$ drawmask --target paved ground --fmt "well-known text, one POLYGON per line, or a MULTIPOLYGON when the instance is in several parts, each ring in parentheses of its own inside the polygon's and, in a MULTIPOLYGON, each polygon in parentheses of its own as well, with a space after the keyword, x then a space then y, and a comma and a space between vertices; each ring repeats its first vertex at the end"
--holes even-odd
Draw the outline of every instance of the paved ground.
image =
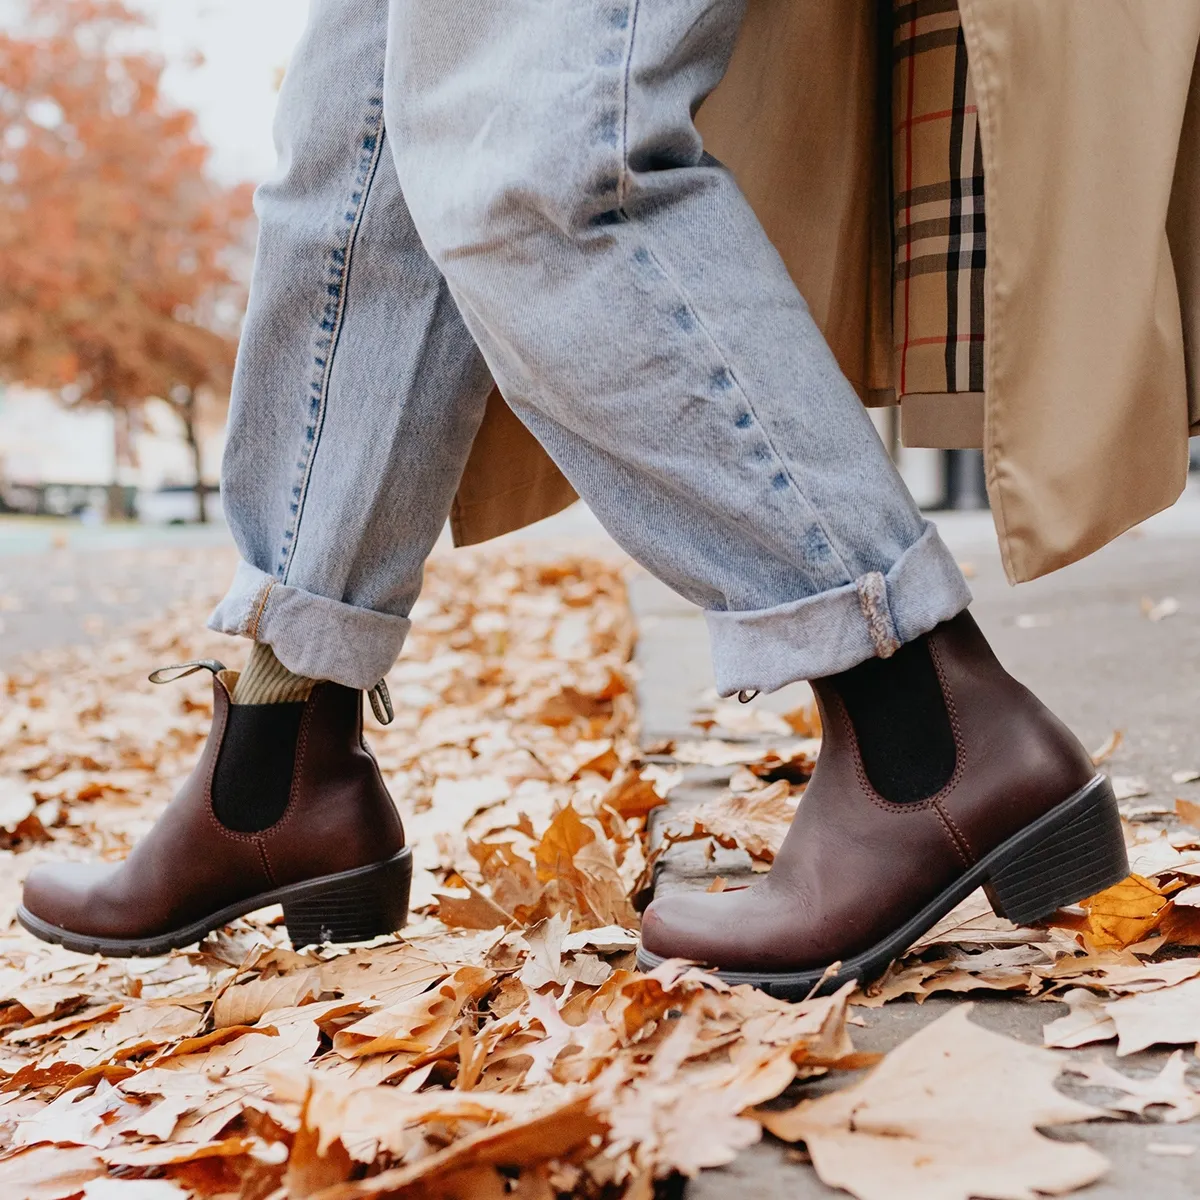
POLYGON ((76 523, 0 518, 0 671, 23 655, 63 645, 97 641, 128 622, 155 617, 171 602, 212 591, 214 579, 221 581, 232 573, 235 557, 227 530, 223 526, 207 528, 148 528, 134 525, 110 528, 84 528, 76 523))
MULTIPOLYGON (((1007 666, 1043 696, 1094 748, 1119 728, 1125 740, 1109 766, 1118 775, 1143 778, 1151 793, 1138 804, 1170 806, 1178 791, 1170 781, 1172 771, 1200 766, 1200 496, 1191 498, 1088 560, 1043 580, 1011 590, 1004 579, 987 514, 949 514, 939 522, 949 543, 972 577, 976 615, 1007 666), (1179 605, 1175 614, 1153 622, 1143 612, 1143 599, 1155 604, 1170 599, 1179 605)), ((227 577, 233 560, 225 531, 92 530, 0 521, 0 670, 27 651, 94 639, 123 621, 152 616, 171 600, 212 590, 214 576, 227 577)), ((711 692, 706 630, 700 614, 647 576, 639 576, 631 588, 641 627, 642 699, 646 739, 696 732, 689 727, 693 711, 711 692)), ((1080 1195, 1105 1200, 1148 1194, 1168 1200, 1200 1193, 1200 1121, 1177 1127, 1129 1122, 1088 1125, 1080 1133, 1105 1151, 1115 1164, 1108 1178, 1080 1195), (1148 1142, 1186 1142, 1199 1150, 1195 1158, 1151 1156, 1148 1142)), ((767 1141, 726 1170, 708 1173, 686 1190, 690 1200, 742 1195, 793 1200, 836 1194, 789 1158, 786 1149, 767 1141)), ((856 1032, 856 1042, 865 1050, 887 1050, 946 1010, 936 999, 923 1006, 901 1003, 866 1013, 867 1028, 856 1032)), ((1040 1043, 1040 1026, 1063 1010, 1053 1005, 982 998, 976 1019, 1018 1038, 1040 1043)), ((525 536, 604 546, 605 537, 585 511, 576 510, 537 527, 525 536)), ((1122 1061, 1123 1070, 1156 1070, 1164 1056, 1144 1055, 1122 1061)), ((755 702, 784 711, 801 697, 788 691, 755 702)), ((683 884, 687 861, 677 862, 662 886, 683 884)), ((1083 1098, 1101 1102, 1111 1096, 1085 1091, 1083 1098)), ((1183 792, 1199 800, 1200 783, 1183 792)))

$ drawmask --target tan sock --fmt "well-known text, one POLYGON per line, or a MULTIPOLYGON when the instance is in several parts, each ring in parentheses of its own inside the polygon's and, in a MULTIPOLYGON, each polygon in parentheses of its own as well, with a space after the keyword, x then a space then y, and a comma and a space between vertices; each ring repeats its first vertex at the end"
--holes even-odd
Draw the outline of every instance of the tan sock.
POLYGON ((246 667, 237 680, 232 697, 234 704, 255 705, 305 701, 311 692, 317 681, 291 673, 276 657, 271 647, 264 643, 255 643, 246 667))

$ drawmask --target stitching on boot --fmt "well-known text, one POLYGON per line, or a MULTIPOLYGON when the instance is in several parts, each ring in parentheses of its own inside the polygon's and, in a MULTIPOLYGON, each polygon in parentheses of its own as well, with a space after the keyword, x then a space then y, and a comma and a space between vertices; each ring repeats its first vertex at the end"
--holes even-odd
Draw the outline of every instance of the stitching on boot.
POLYGON ((891 616, 885 577, 879 572, 871 572, 854 580, 860 606, 876 655, 880 658, 886 659, 894 655, 901 645, 891 616))
POLYGON ((259 853, 260 861, 263 867, 267 880, 272 887, 279 886, 271 866, 264 838, 260 835, 254 837, 259 853))
POLYGON ((941 793, 919 801, 903 802, 896 802, 888 800, 877 791, 867 775, 862 760, 856 732, 847 710, 840 697, 835 694, 832 698, 839 719, 846 733, 851 749, 856 779, 869 802, 881 810, 895 814, 903 814, 926 811, 935 806, 941 793))
POLYGON ((953 693, 946 677, 939 650, 934 639, 928 638, 928 648, 939 682, 949 718, 955 747, 955 769, 947 783, 934 798, 939 810, 952 827, 961 843, 969 854, 973 862, 978 860, 978 856, 964 832, 943 805, 960 781, 965 771, 967 755, 953 693))
POLYGON ((972 858, 964 847, 955 833, 955 829, 949 820, 940 802, 936 802, 931 806, 938 816, 950 842, 964 865, 969 868, 972 864, 972 858))

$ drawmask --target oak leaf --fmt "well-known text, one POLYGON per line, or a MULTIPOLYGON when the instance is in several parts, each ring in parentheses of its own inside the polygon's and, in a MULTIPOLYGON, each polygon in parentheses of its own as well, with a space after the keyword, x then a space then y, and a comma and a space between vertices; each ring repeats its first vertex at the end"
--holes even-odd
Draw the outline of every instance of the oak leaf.
POLYGON ((1106 1003, 1090 991, 1083 988, 1075 988, 1065 993, 1061 998, 1069 1007, 1068 1014, 1048 1023, 1043 1029, 1044 1044, 1048 1047, 1071 1049, 1098 1041, 1106 1041, 1117 1037, 1116 1026, 1108 1012, 1106 1003))
POLYGON ((970 1005, 964 1003, 896 1048, 862 1082, 781 1113, 758 1114, 766 1129, 786 1141, 804 1141, 822 1182, 845 1189, 861 1200, 967 1200, 978 1196, 1031 1200, 1033 1192, 1065 1193, 1102 1177, 1108 1162, 1088 1145, 1048 1140, 1037 1129, 1095 1119, 1104 1112, 1065 1097, 1053 1087, 1062 1065, 1053 1054, 983 1029, 968 1020, 970 1005))
POLYGON ((1108 1103, 1108 1107, 1141 1116, 1148 1107, 1166 1106, 1169 1110, 1163 1119, 1168 1123, 1184 1122, 1200 1115, 1200 1093, 1187 1083, 1188 1063, 1182 1051, 1175 1051, 1157 1075, 1146 1077, 1130 1077, 1100 1061, 1070 1063, 1067 1068, 1071 1074, 1082 1077, 1088 1086, 1116 1090, 1124 1093, 1122 1098, 1108 1103))
POLYGON ((211 1017, 214 1028, 251 1026, 272 1009, 300 1006, 318 996, 321 990, 321 973, 319 968, 313 967, 300 972, 258 979, 231 987, 222 993, 213 1006, 211 1017))
POLYGON ((1140 942, 1160 925, 1169 911, 1170 903, 1164 890, 1150 880, 1138 874, 1132 874, 1124 881, 1081 902, 1088 915, 1086 934, 1089 942, 1096 947, 1122 949, 1140 942))
POLYGON ((88 1181, 106 1173, 106 1169, 93 1147, 43 1144, 0 1158, 0 1195, 25 1200, 70 1200, 81 1195, 88 1181))
POLYGON ((1107 1005, 1106 1011, 1115 1024, 1118 1037, 1118 1055, 1125 1056, 1154 1045, 1170 1045, 1193 1044, 1200 1042, 1200 978, 1193 978, 1172 986, 1126 996, 1107 1005))
POLYGON ((435 1049, 450 1031, 464 1006, 486 992, 495 978, 495 973, 484 968, 465 966, 426 993, 373 1013, 338 1032, 333 1039, 334 1051, 347 1059, 399 1051, 419 1053, 435 1049))
POLYGON ((745 850, 752 858, 765 863, 772 862, 795 816, 797 802, 791 798, 791 787, 785 779, 755 791, 724 795, 681 813, 672 820, 672 829, 665 835, 669 843, 710 837, 722 847, 745 850))

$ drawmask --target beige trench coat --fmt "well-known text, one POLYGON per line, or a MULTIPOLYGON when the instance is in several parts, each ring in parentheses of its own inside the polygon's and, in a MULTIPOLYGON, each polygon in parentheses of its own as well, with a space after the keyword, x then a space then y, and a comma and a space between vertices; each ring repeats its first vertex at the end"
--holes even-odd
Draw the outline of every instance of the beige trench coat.
MULTIPOLYGON (((734 172, 859 394, 869 404, 900 402, 906 443, 984 447, 989 494, 1006 570, 1012 582, 1032 579, 1084 556, 1177 499, 1186 481, 1189 430, 1200 432, 1200 161, 1200 0, 960 0, 950 19, 961 22, 987 189, 986 270, 982 275, 982 388, 931 395, 901 390, 897 362, 902 333, 893 327, 894 235, 889 181, 896 119, 892 113, 892 14, 868 0, 753 0, 729 73, 699 113, 707 147, 734 172)), ((483 540, 551 514, 574 498, 566 482, 495 394, 453 507, 452 524, 459 544, 483 540)))

